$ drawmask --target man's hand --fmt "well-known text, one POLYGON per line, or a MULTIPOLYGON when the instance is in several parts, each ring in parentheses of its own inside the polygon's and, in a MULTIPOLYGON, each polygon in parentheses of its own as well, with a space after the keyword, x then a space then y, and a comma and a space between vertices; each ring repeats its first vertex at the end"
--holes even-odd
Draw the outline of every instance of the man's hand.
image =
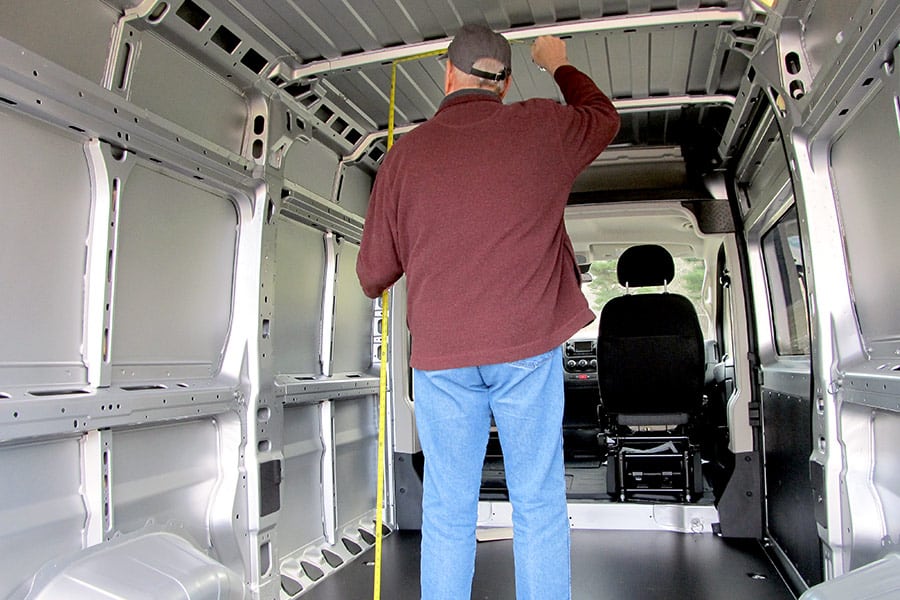
POLYGON ((536 39, 532 46, 532 56, 533 62, 553 75, 556 69, 560 66, 569 64, 567 58, 565 41, 551 36, 543 36, 536 39))

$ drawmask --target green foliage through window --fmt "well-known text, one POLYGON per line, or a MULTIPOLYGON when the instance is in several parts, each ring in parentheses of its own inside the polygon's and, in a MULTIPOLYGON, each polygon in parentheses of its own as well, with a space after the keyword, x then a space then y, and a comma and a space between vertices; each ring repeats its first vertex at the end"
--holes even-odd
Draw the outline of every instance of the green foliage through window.
MULTIPOLYGON (((598 315, 607 301, 614 297, 625 295, 625 288, 618 283, 616 271, 617 259, 593 261, 589 271, 593 278, 591 282, 582 285, 582 289, 593 311, 598 315)), ((672 283, 668 287, 669 292, 685 296, 693 303, 698 313, 701 317, 706 314, 701 301, 701 294, 705 271, 705 265, 703 259, 693 258, 674 258, 675 266, 675 276, 672 283)), ((663 291, 663 286, 634 288, 630 292, 635 294, 650 293, 659 293, 663 291)))

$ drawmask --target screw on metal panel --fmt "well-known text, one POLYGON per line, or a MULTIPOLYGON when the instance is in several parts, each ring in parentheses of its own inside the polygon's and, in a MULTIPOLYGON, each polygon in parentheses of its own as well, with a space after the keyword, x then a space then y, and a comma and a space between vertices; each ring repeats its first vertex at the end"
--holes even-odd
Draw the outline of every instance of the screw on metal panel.
POLYGON ((691 524, 690 526, 691 532, 696 533, 701 533, 703 530, 703 523, 701 519, 696 517, 691 520, 691 524))

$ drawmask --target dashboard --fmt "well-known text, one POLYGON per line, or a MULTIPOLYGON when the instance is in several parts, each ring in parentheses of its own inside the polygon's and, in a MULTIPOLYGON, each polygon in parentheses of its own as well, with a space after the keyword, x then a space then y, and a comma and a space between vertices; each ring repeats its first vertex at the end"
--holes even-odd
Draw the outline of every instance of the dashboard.
POLYGON ((596 387, 598 379, 597 373, 596 340, 580 340, 574 339, 566 342, 563 347, 564 379, 566 387, 596 387))

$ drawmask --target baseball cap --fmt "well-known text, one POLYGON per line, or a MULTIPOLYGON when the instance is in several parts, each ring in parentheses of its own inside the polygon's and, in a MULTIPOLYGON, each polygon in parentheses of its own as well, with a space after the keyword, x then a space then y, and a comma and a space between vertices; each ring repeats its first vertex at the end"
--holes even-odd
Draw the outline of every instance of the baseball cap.
POLYGON ((486 27, 475 25, 465 25, 457 33, 448 48, 447 55, 454 66, 462 71, 488 80, 501 81, 507 78, 511 72, 511 52, 508 40, 503 36, 486 27), (478 60, 484 58, 490 58, 498 61, 505 66, 499 73, 494 73, 475 68, 473 64, 478 60))

